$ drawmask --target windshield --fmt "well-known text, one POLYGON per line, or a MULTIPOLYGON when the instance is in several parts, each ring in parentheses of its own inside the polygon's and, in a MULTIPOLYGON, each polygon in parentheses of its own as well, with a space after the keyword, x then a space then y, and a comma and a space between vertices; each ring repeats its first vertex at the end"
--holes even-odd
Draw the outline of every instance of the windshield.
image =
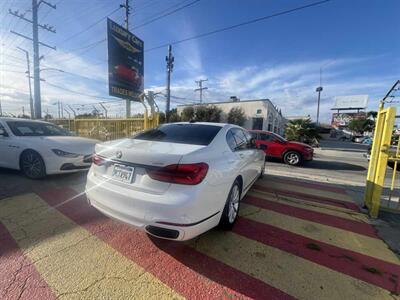
POLYGON ((277 134, 273 133, 272 134, 274 137, 275 138, 280 141, 283 142, 287 142, 287 140, 281 136, 277 134))
POLYGON ((154 129, 152 129, 134 136, 134 139, 144 140, 165 142, 186 144, 199 145, 207 145, 211 143, 211 142, 222 127, 213 125, 187 124, 167 124, 154 129))
POLYGON ((14 135, 19 136, 68 136, 72 134, 64 129, 58 126, 48 123, 37 122, 25 121, 8 121, 7 124, 11 130, 14 135))

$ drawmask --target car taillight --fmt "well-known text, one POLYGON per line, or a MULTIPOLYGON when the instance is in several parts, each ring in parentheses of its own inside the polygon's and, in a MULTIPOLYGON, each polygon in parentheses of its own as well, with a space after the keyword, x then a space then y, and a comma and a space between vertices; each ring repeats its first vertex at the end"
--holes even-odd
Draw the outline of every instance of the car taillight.
POLYGON ((100 165, 104 164, 105 160, 100 156, 96 154, 93 154, 92 158, 92 162, 96 165, 100 166, 100 165))
POLYGON ((177 164, 169 165, 165 167, 159 169, 155 169, 147 170, 147 173, 152 179, 160 181, 174 183, 178 184, 195 185, 200 183, 205 177, 208 171, 209 166, 205 163, 196 163, 192 164, 177 164))

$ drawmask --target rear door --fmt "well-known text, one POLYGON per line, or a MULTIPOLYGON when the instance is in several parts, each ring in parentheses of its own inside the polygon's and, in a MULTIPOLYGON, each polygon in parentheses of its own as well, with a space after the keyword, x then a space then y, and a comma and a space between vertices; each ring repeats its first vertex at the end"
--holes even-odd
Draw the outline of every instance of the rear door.
POLYGON ((248 140, 244 131, 239 128, 232 128, 231 131, 235 140, 236 144, 235 152, 238 158, 241 162, 240 167, 241 165, 241 173, 243 177, 244 184, 243 185, 245 189, 252 181, 254 177, 254 173, 252 165, 252 161, 254 158, 253 149, 249 148, 250 144, 248 140))
POLYGON ((273 139, 272 135, 262 132, 260 132, 259 135, 259 144, 262 144, 267 146, 266 153, 266 155, 271 156, 279 156, 277 153, 276 145, 273 143, 273 139))

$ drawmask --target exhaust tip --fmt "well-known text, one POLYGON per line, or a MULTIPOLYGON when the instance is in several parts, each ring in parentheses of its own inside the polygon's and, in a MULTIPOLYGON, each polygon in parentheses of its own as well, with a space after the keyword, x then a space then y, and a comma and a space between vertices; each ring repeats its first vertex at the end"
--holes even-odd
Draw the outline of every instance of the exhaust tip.
POLYGON ((151 225, 149 225, 145 227, 146 231, 151 234, 158 237, 172 239, 177 239, 179 235, 179 231, 171 229, 163 228, 151 225))

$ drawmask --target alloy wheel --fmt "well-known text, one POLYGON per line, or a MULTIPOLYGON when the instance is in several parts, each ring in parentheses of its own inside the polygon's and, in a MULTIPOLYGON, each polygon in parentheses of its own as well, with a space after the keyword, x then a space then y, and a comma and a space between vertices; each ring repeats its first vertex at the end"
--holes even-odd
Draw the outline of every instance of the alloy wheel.
POLYGON ((229 222, 232 223, 234 222, 237 216, 238 212, 240 196, 240 191, 238 186, 236 185, 234 185, 231 192, 229 206, 229 210, 228 214, 229 222))

